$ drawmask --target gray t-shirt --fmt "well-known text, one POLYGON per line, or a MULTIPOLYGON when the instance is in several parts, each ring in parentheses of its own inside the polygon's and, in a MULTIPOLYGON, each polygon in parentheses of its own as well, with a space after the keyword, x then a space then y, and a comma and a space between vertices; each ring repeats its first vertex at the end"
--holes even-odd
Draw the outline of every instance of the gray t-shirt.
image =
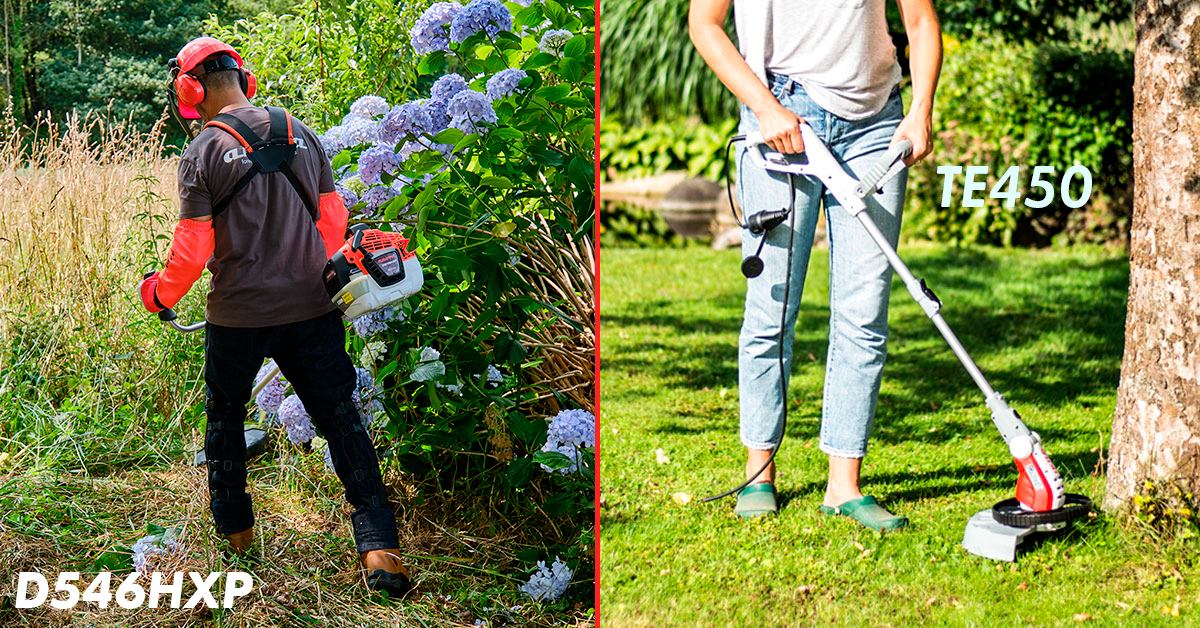
POLYGON ((892 89, 899 81, 901 73, 886 23, 885 0, 735 0, 735 22, 741 53, 754 72, 768 85, 767 73, 786 76, 799 82, 815 103, 830 112, 849 120, 864 119, 876 114, 883 108, 892 89))
MULTIPOLYGON (((336 309, 322 284, 322 272, 327 260, 323 240, 303 201, 281 172, 256 175, 213 222, 216 250, 206 265, 212 274, 207 300, 206 321, 227 327, 261 327, 307 320, 336 309)), ((226 197, 252 164, 238 140, 221 128, 207 127, 196 137, 181 156, 178 174, 181 220, 212 215, 212 206, 226 197)), ((334 191, 332 171, 317 137, 302 123, 293 117, 292 128, 297 147, 291 166, 316 209, 319 195, 334 191)), ((266 109, 249 107, 230 111, 262 139, 269 137, 269 116, 266 109)))

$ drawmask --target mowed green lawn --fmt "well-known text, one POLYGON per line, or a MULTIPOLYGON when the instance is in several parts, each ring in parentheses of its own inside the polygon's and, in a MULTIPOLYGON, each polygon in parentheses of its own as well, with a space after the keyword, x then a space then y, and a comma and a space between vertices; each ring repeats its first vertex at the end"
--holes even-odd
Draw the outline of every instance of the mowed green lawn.
MULTIPOLYGON (((910 529, 885 536, 819 513, 826 459, 817 446, 828 324, 828 250, 814 250, 797 330, 787 433, 779 458, 780 516, 745 522, 733 515, 733 498, 704 505, 697 498, 731 488, 744 478, 744 451, 738 440, 737 340, 744 291, 739 252, 692 249, 605 249, 601 263, 600 621, 609 626, 1200 626, 1200 569, 1196 539, 1169 542, 1151 539, 1134 524, 1102 514, 1037 544, 1012 565, 972 557, 959 546, 969 516, 1012 494, 1017 475, 979 393, 935 330, 898 281, 893 284, 890 349, 870 451, 866 460, 864 489, 912 521, 910 529)), ((945 303, 943 313, 991 381, 1043 438, 1070 491, 1087 494, 1099 503, 1122 354, 1128 267, 1122 254, 1096 249, 1027 251, 911 245, 900 251, 919 277, 924 276, 945 303)))

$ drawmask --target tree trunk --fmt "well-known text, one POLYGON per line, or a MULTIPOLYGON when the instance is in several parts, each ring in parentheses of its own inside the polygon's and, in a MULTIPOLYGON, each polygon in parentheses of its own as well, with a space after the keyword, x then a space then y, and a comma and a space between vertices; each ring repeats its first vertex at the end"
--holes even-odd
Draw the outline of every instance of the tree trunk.
POLYGON ((1117 508, 1127 504, 1147 480, 1174 482, 1186 491, 1200 495, 1200 245, 1200 1, 1138 0, 1134 9, 1138 38, 1135 61, 1134 142, 1134 210, 1130 247, 1130 285, 1124 354, 1112 437, 1106 508, 1117 508))

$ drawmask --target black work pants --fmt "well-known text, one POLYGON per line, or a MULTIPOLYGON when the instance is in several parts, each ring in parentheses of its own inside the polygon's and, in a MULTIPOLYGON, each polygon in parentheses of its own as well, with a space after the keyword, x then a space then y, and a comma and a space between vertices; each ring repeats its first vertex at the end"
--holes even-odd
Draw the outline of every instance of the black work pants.
POLYGON ((212 514, 219 534, 228 535, 249 529, 254 522, 251 498, 246 491, 246 454, 243 430, 255 376, 266 356, 274 359, 302 402, 317 429, 328 442, 335 470, 345 489, 345 498, 355 508, 351 518, 358 552, 399 547, 395 516, 388 504, 376 453, 351 396, 356 384, 356 372, 345 350, 345 330, 340 311, 299 322, 260 328, 236 328, 207 324, 205 340, 206 357, 205 370, 207 425, 205 443, 212 514))

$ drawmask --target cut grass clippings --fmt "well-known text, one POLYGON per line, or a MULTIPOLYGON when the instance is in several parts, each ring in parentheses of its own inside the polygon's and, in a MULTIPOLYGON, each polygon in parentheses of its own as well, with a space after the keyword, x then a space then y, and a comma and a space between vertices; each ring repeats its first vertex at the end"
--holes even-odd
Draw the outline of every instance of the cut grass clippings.
MULTIPOLYGON (((1031 545, 1013 565, 970 556, 960 545, 968 517, 1013 493, 1017 475, 979 393, 935 329, 898 281, 893 282, 889 348, 874 431, 864 469, 864 490, 912 521, 909 529, 885 536, 820 512, 827 458, 817 447, 828 327, 828 251, 815 249, 797 325, 786 437, 778 457, 781 512, 775 517, 743 522, 733 514, 733 498, 703 505, 698 498, 726 490, 744 479, 745 452, 738 440, 737 341, 745 293, 737 250, 605 250, 601 276, 601 592, 600 615, 605 626, 1187 626, 1200 621, 1196 538, 1159 542, 1103 512, 1031 545)), ((908 245, 900 253, 945 302, 944 315, 993 384, 1043 438, 1069 490, 1100 501, 1121 360, 1128 270, 1124 254, 1098 249, 1029 251, 908 245)))

